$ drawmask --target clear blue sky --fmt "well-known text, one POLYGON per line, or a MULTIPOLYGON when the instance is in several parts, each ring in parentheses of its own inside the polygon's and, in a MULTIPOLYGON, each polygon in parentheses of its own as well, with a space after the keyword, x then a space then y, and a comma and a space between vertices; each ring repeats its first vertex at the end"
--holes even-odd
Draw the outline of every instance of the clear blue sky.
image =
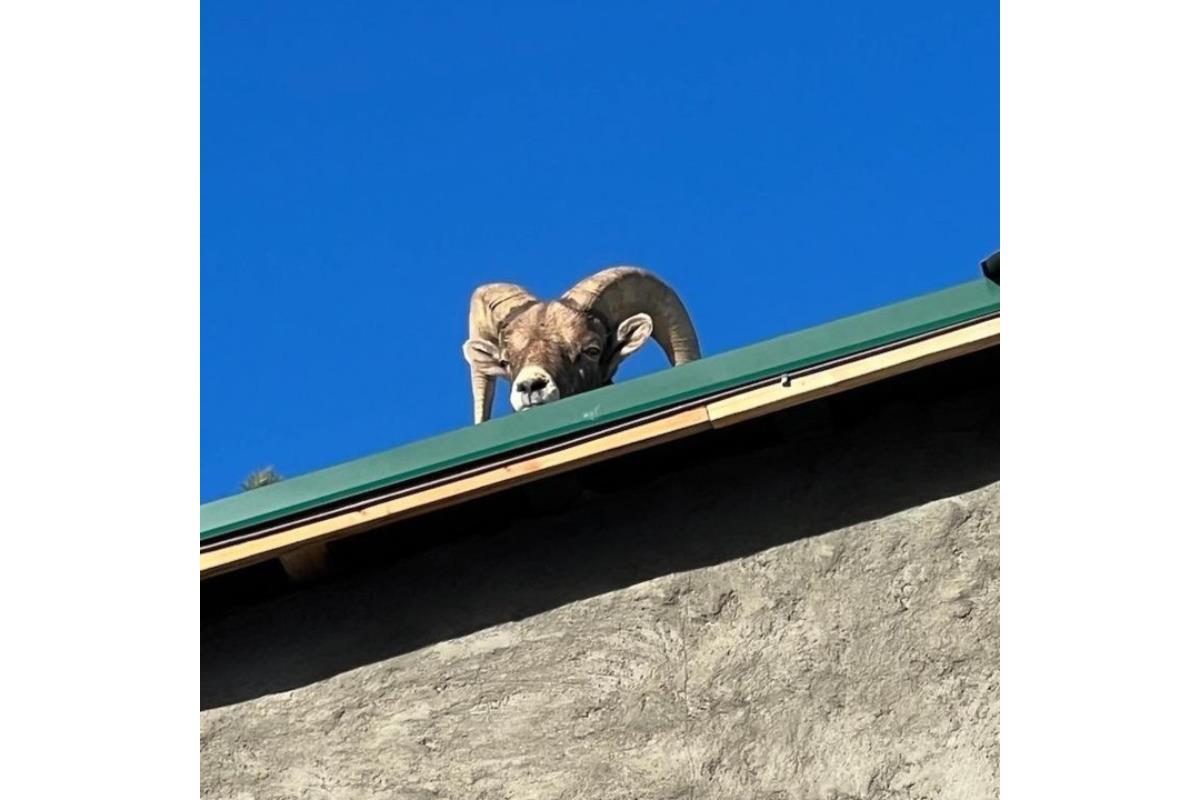
MULTIPOLYGON (((201 423, 201 501, 236 492, 245 474, 268 463, 289 477, 471 423, 468 371, 461 355, 469 293, 479 283, 505 279, 554 297, 588 272, 619 262, 647 266, 671 281, 692 311, 707 355, 976 277, 976 262, 999 244, 999 11, 997 3, 705 3, 259 2, 206 0, 201 5, 201 423)), ((667 366, 662 353, 649 345, 623 366, 618 381, 667 366)))

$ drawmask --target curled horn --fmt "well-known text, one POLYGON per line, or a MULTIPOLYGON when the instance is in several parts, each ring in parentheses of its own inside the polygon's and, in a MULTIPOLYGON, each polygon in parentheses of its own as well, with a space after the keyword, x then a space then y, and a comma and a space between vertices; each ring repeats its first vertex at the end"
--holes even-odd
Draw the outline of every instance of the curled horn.
MULTIPOLYGON (((491 283, 479 287, 472 293, 468 322, 470 339, 486 341, 498 347, 500 342, 500 328, 505 319, 516 310, 535 302, 536 298, 521 286, 507 283, 491 283)), ((475 424, 485 421, 491 417, 495 386, 495 376, 482 372, 473 362, 471 368, 471 379, 475 424)))
POLYGON ((662 348, 673 366, 699 359, 701 355, 697 335, 689 315, 675 291, 661 279, 647 270, 633 267, 616 267, 603 270, 579 282, 563 296, 564 300, 602 317, 612 331, 625 319, 635 314, 644 313, 651 317, 653 328, 652 335, 662 348))

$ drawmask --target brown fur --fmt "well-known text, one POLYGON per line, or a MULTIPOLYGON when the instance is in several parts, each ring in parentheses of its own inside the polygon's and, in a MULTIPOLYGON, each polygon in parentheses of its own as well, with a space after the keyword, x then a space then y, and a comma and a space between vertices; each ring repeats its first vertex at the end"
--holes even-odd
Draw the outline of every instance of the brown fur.
POLYGON ((606 324, 599 317, 579 310, 559 301, 536 303, 518 311, 501 324, 499 341, 507 375, 511 381, 526 365, 538 365, 550 374, 564 397, 603 385, 611 378, 617 350, 606 324), (587 350, 592 347, 599 348, 599 355, 593 358, 587 350))
POLYGON ((464 356, 470 364, 476 424, 489 419, 495 392, 495 378, 503 376, 514 382, 512 400, 515 407, 526 408, 609 384, 622 360, 640 348, 652 336, 663 349, 673 366, 700 358, 699 344, 691 320, 676 293, 658 277, 638 267, 613 267, 583 279, 558 300, 541 301, 517 283, 489 283, 473 291, 468 319, 469 338, 463 345, 464 356))

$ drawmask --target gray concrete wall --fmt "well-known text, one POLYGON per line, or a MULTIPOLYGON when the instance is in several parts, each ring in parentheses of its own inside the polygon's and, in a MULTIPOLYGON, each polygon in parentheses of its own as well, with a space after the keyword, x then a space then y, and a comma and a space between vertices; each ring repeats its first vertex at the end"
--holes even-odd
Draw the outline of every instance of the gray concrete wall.
POLYGON ((985 354, 966 362, 622 463, 515 498, 503 498, 408 525, 403 534, 426 544, 397 549, 401 531, 387 531, 344 552, 341 572, 319 586, 262 592, 268 572, 205 589, 202 625, 202 796, 213 798, 988 798, 998 796, 999 592, 998 412, 994 356, 985 354))

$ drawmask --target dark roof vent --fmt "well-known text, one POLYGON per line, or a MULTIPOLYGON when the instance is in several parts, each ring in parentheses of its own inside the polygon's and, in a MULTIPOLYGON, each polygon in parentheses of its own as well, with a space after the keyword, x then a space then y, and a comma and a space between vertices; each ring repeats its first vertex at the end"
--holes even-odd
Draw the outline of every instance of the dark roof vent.
POLYGON ((997 284, 1000 284, 1000 257, 999 250, 982 261, 980 265, 984 275, 987 279, 997 284))

